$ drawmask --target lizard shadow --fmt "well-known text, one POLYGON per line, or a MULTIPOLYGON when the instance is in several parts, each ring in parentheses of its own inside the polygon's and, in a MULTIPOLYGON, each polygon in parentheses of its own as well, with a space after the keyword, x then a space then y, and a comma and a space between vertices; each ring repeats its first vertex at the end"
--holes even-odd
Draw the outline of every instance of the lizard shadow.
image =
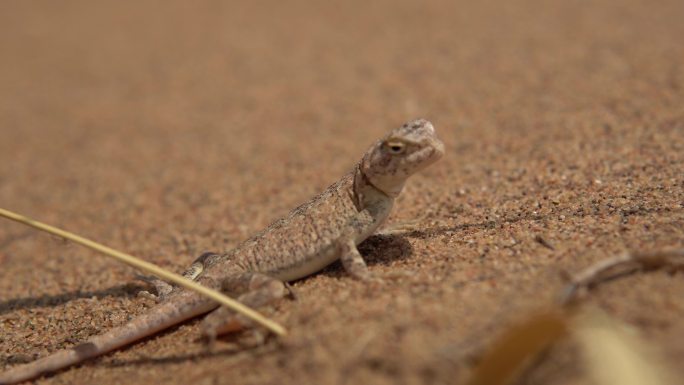
MULTIPOLYGON (((385 266, 389 265, 394 261, 408 259, 413 253, 413 248, 404 235, 372 235, 360 244, 358 248, 368 266, 378 265, 385 266)), ((330 276, 335 276, 344 275, 344 269, 340 261, 337 261, 332 264, 321 271, 320 274, 330 276)))
MULTIPOLYGON (((532 222, 545 221, 555 217, 557 213, 541 214, 529 214, 525 215, 520 213, 503 218, 482 220, 478 222, 465 223, 449 226, 440 226, 428 227, 418 230, 407 230, 402 232, 396 233, 396 235, 409 238, 428 239, 469 230, 488 230, 502 228, 506 225, 528 221, 532 222)), ((636 211, 632 211, 620 210, 614 214, 622 216, 620 217, 637 216, 641 216, 649 214, 656 214, 670 212, 672 208, 644 208, 636 211)), ((568 218, 596 217, 605 214, 597 213, 572 212, 570 213, 562 213, 568 218)))
MULTIPOLYGON (((227 357, 232 357, 247 353, 253 356, 259 356, 270 352, 279 345, 275 339, 262 344, 248 346, 239 344, 233 344, 233 346, 222 349, 220 348, 211 350, 207 349, 203 351, 169 355, 164 357, 143 357, 125 360, 114 360, 104 364, 93 362, 96 365, 102 365, 113 368, 121 367, 174 364, 197 360, 204 358, 227 357)), ((219 341, 235 341, 239 340, 241 333, 236 333, 219 337, 219 341)), ((174 332, 180 325, 146 338, 140 341, 159 337, 174 332)))
POLYGON ((247 348, 249 349, 229 350, 224 350, 212 352, 211 351, 195 353, 187 353, 167 356, 165 357, 148 357, 126 360, 116 360, 105 364, 97 363, 92 363, 96 365, 103 365, 111 368, 124 367, 154 365, 158 365, 175 364, 207 358, 218 357, 229 357, 250 352, 258 348, 247 348))
POLYGON ((147 286, 129 283, 111 287, 106 289, 86 291, 75 291, 54 295, 44 295, 32 297, 16 298, 0 302, 0 315, 19 309, 29 309, 41 307, 53 307, 61 305, 77 299, 95 297, 99 299, 110 297, 135 297, 140 290, 145 290, 147 286))

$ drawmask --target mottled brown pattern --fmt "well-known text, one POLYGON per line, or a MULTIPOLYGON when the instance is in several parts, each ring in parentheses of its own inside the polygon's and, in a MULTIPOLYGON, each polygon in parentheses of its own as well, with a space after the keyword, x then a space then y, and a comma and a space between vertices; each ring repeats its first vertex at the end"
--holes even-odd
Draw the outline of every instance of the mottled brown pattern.
MULTIPOLYGON (((202 254, 185 273, 207 286, 218 289, 232 284, 229 280, 252 282, 256 280, 263 282, 237 298, 250 306, 260 306, 278 299, 285 295, 283 282, 302 278, 319 270, 341 257, 348 272, 356 278, 366 280, 372 278, 356 247, 383 223, 389 214, 394 199, 401 190, 406 179, 414 173, 439 159, 443 152, 443 145, 435 135, 433 126, 426 119, 412 121, 410 130, 404 126, 393 131, 370 148, 353 172, 346 175, 323 192, 224 255, 202 254), (409 147, 405 153, 389 154, 385 140, 402 140, 409 147)), ((9 371, 0 375, 0 383, 12 383, 32 378, 44 372, 58 369, 107 352, 195 316, 215 309, 216 305, 193 293, 175 288, 156 308, 121 327, 87 341, 88 355, 83 355, 84 349, 63 351, 9 371)), ((239 317, 227 317, 227 310, 221 310, 208 318, 204 326, 204 332, 212 341, 221 332, 233 330, 239 317)))
POLYGON ((260 271, 275 274, 292 266, 301 265, 311 258, 315 258, 317 253, 329 249, 334 241, 338 238, 346 223, 359 212, 350 198, 352 179, 351 174, 346 176, 310 201, 296 208, 286 217, 274 223, 263 231, 242 244, 235 251, 230 253, 237 264, 251 271, 260 271))

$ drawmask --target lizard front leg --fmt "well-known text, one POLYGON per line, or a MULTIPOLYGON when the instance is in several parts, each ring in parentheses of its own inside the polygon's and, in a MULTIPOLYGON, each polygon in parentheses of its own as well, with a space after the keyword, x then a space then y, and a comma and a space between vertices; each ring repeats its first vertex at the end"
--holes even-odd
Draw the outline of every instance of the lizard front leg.
MULTIPOLYGON (((267 305, 284 297, 287 292, 286 286, 284 282, 261 273, 251 272, 234 274, 226 278, 223 283, 223 291, 227 294, 232 296, 240 294, 236 299, 250 308, 256 308, 267 305)), ((206 336, 211 345, 218 335, 224 334, 241 330, 251 324, 250 320, 243 316, 235 313, 226 308, 221 307, 208 315, 203 321, 201 327, 203 336, 206 336)))
POLYGON ((339 244, 340 260, 345 270, 354 278, 363 281, 370 281, 375 279, 370 272, 365 261, 359 252, 355 242, 353 240, 352 240, 339 244))
POLYGON ((376 218, 370 211, 366 209, 358 213, 356 217, 349 222, 347 227, 340 238, 338 245, 338 251, 342 265, 349 274, 354 278, 363 281, 379 280, 374 276, 370 272, 365 261, 359 252, 356 244, 361 241, 371 233, 379 224, 376 218))

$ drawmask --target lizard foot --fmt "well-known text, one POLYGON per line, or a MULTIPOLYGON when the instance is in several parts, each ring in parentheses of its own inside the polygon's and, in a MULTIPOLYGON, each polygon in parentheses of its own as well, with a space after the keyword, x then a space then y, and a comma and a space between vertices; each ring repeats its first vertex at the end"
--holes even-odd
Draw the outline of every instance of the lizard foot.
POLYGON ((171 293, 173 289, 173 285, 172 285, 153 276, 149 276, 137 275, 136 278, 153 286, 154 288, 154 293, 145 290, 138 292, 138 296, 143 298, 152 299, 158 302, 162 301, 171 293))
POLYGON ((372 284, 383 284, 385 281, 384 276, 378 275, 369 272, 365 272, 367 273, 365 274, 354 275, 353 277, 358 280, 365 283, 372 284))
POLYGON ((430 213, 425 213, 415 219, 403 221, 385 226, 375 233, 375 235, 387 236, 394 235, 404 234, 413 232, 421 229, 425 226, 420 226, 428 217, 430 213))
MULTIPOLYGON (((284 297, 288 291, 285 284, 283 282, 264 274, 251 272, 237 274, 226 278, 223 284, 223 290, 229 294, 247 290, 248 291, 237 298, 238 301, 252 308, 258 308, 272 303, 284 297)), ((237 314, 226 308, 220 307, 208 315, 202 322, 201 327, 202 333, 206 338, 210 347, 214 344, 218 336, 229 333, 237 332, 249 327, 253 326, 253 322, 245 316, 237 314)))
MULTIPOLYGON (((136 278, 154 286, 156 295, 147 291, 141 291, 138 295, 145 298, 153 299, 158 302, 163 302, 173 290, 175 286, 168 283, 156 277, 152 276, 137 275, 136 278)), ((196 281, 200 276, 204 270, 207 263, 221 255, 213 252, 205 252, 195 259, 191 265, 182 275, 186 278, 190 280, 196 281)))

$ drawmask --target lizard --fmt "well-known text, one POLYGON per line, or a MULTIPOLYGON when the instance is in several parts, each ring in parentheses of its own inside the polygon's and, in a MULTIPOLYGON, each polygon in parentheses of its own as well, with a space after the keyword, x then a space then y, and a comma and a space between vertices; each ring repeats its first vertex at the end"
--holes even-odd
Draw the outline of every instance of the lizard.
MULTIPOLYGON (((287 283, 313 274, 337 260, 353 278, 363 281, 382 281, 371 273, 356 246, 373 234, 386 220, 396 199, 410 176, 432 164, 444 155, 444 144, 437 136, 433 125, 426 119, 414 119, 391 131, 371 146, 352 170, 321 193, 226 253, 203 253, 183 275, 201 284, 237 297, 237 300, 250 307, 266 306, 282 298, 287 294, 287 283)), ((120 326, 68 349, 59 351, 29 363, 20 365, 0 374, 0 384, 12 384, 35 378, 41 375, 74 365, 124 346, 190 319, 208 313, 201 325, 202 333, 210 340, 221 334, 238 330, 245 325, 245 320, 197 293, 156 281, 160 301, 145 313, 120 326)))

